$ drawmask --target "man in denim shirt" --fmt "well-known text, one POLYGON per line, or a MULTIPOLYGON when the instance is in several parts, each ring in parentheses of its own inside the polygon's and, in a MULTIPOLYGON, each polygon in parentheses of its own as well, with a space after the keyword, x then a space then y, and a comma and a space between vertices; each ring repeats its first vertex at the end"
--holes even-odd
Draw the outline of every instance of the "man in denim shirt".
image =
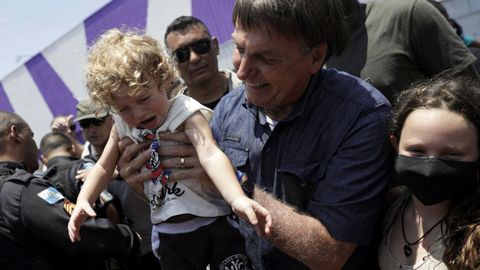
MULTIPOLYGON (((381 211, 384 191, 390 175, 392 164, 387 129, 390 106, 386 98, 370 85, 348 74, 322 68, 328 53, 338 53, 344 46, 344 24, 341 5, 337 1, 289 0, 237 0, 233 12, 235 30, 232 36, 236 47, 233 54, 234 65, 237 69, 237 76, 244 81, 244 86, 228 94, 217 105, 211 124, 217 142, 238 169, 247 173, 250 183, 254 183, 253 198, 268 209, 272 216, 272 235, 268 239, 257 236, 250 226, 242 224, 241 229, 246 238, 247 249, 257 269, 371 269, 364 266, 366 246, 371 243, 381 211)), ((243 183, 248 194, 253 185, 243 183)))
MULTIPOLYGON (((241 224, 242 233, 246 236, 247 249, 256 269, 372 269, 365 265, 367 246, 371 244, 382 207, 384 191, 393 168, 392 152, 388 143, 387 122, 390 106, 387 100, 375 89, 358 78, 332 70, 321 70, 328 55, 337 54, 344 48, 347 37, 346 25, 340 0, 236 0, 233 17, 235 26, 233 40, 236 46, 233 56, 238 78, 244 81, 244 86, 226 95, 216 107, 211 125, 217 141, 236 167, 247 174, 250 179, 242 184, 248 194, 254 183, 253 198, 270 210, 273 222, 271 235, 268 239, 257 236, 246 224, 241 224)), ((171 181, 199 177, 198 159, 192 155, 192 147, 183 145, 172 150, 165 147, 159 149, 160 155, 170 157, 163 160, 166 167, 193 168, 171 177, 171 181)), ((147 156, 133 156, 143 145, 123 146, 127 148, 118 163, 123 177, 132 181, 144 181, 149 177, 138 173, 137 168, 147 156)), ((170 135, 163 139, 174 139, 170 135)))

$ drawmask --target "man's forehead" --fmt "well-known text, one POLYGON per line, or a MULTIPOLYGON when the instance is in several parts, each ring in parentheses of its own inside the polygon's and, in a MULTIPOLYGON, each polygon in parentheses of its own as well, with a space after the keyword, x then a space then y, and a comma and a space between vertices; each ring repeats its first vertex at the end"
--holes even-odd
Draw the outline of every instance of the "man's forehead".
POLYGON ((197 24, 198 25, 193 25, 181 30, 176 31, 172 31, 167 37, 167 42, 169 46, 169 47, 177 45, 187 45, 190 41, 197 40, 205 38, 209 38, 211 37, 209 33, 203 25, 197 24))

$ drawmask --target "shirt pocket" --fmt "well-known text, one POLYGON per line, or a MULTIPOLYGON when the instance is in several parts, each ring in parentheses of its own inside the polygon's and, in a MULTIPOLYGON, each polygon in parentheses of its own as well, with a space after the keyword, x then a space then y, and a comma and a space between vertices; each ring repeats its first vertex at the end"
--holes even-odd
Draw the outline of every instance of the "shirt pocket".
POLYGON ((275 187, 275 193, 282 197, 283 201, 284 201, 297 207, 302 210, 306 209, 309 201, 312 199, 312 195, 314 194, 317 187, 322 178, 324 178, 327 166, 327 162, 307 162, 301 163, 289 164, 284 166, 280 166, 277 172, 277 179, 275 187))
POLYGON ((243 146, 238 142, 228 141, 224 141, 219 143, 219 146, 224 153, 225 153, 232 163, 234 167, 238 168, 247 165, 248 157, 249 152, 247 148, 243 146))

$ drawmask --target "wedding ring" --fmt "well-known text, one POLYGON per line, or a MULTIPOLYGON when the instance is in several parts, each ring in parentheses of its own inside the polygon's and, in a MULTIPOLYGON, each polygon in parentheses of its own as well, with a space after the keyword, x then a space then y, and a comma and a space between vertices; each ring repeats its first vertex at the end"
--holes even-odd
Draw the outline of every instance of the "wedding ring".
POLYGON ((180 159, 180 166, 181 168, 185 168, 185 160, 182 156, 180 159))

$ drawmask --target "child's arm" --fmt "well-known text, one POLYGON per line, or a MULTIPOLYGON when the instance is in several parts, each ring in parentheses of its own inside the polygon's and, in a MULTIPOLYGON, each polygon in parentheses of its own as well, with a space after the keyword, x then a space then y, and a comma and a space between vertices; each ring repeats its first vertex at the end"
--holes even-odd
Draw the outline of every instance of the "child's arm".
POLYGON ((77 202, 68 224, 68 230, 71 241, 73 242, 81 240, 79 231, 81 226, 87 217, 86 215, 93 217, 96 215, 91 206, 101 193, 107 186, 113 175, 119 155, 118 144, 118 134, 114 125, 111 131, 108 141, 99 160, 90 171, 85 181, 77 198, 77 202))
POLYGON ((244 193, 238 181, 232 165, 227 156, 220 150, 216 144, 207 121, 199 111, 185 121, 185 133, 190 140, 198 155, 200 163, 225 200, 229 203, 235 213, 252 224, 256 229, 259 234, 269 234, 271 223, 271 218, 268 210, 263 207, 255 201, 248 198, 244 193), (262 225, 259 225, 259 220, 261 220, 262 225), (259 227, 264 225, 264 229, 259 227))

